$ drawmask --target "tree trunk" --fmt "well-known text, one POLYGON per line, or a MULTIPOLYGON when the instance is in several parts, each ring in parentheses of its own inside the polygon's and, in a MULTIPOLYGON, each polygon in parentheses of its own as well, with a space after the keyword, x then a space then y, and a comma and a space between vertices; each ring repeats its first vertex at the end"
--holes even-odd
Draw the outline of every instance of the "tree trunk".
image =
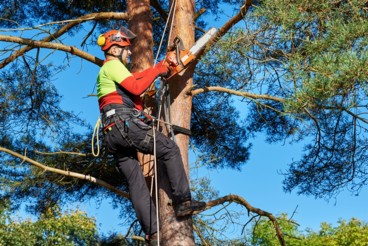
MULTIPOLYGON (((162 245, 194 245, 194 238, 191 218, 183 220, 177 220, 172 207, 168 205, 170 202, 168 195, 171 195, 166 187, 170 187, 167 178, 163 175, 159 175, 160 197, 160 217, 162 245)), ((192 102, 192 98, 184 94, 185 88, 192 87, 192 80, 193 70, 189 69, 181 76, 177 76, 171 81, 169 81, 170 90, 170 94, 172 101, 170 106, 170 110, 173 124, 190 129, 190 125, 192 102)), ((176 0, 175 17, 172 30, 170 44, 177 35, 181 38, 186 48, 190 48, 194 41, 194 17, 195 3, 191 0, 176 0)), ((182 134, 176 134, 175 140, 180 149, 185 169, 188 176, 188 151, 189 137, 182 134)))
MULTIPOLYGON (((127 0, 129 17, 129 27, 137 36, 132 45, 132 56, 131 60, 132 66, 131 71, 141 71, 147 68, 153 64, 153 56, 152 19, 149 0, 127 0)), ((194 239, 191 219, 177 220, 171 204, 171 187, 166 176, 160 170, 159 174, 160 200, 159 198, 160 232, 161 245, 194 245, 194 239)), ((170 95, 173 100, 170 107, 173 124, 189 128, 190 126, 192 99, 184 94, 185 88, 192 86, 192 70, 188 70, 181 76, 170 82, 170 95)), ((173 23, 173 31, 171 35, 171 43, 174 37, 179 36, 182 38, 185 47, 189 48, 194 42, 194 1, 190 0, 176 0, 176 6, 175 19, 173 23)), ((176 142, 180 149, 185 169, 188 175, 188 151, 189 137, 178 133, 175 138, 176 142)), ((144 173, 149 175, 151 168, 147 163, 152 163, 150 157, 145 155, 140 158, 144 165, 144 173)))
MULTIPOLYGON (((130 17, 129 20, 129 27, 137 36, 132 42, 131 53, 132 51, 131 62, 131 72, 139 72, 145 70, 153 65, 153 47, 152 24, 152 16, 150 6, 150 0, 128 0, 127 2, 128 12, 130 17)), ((151 155, 147 155, 139 154, 139 158, 145 178, 149 184, 153 173, 153 158, 151 155)), ((152 113, 153 99, 151 98, 144 98, 144 104, 149 106, 146 108, 147 113, 152 113)))

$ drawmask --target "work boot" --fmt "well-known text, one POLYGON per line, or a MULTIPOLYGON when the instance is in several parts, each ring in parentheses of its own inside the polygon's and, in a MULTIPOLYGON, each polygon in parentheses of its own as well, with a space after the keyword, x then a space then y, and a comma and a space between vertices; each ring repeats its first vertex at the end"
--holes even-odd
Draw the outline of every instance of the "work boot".
POLYGON ((177 217, 181 217, 193 214, 193 212, 202 210, 206 207, 206 203, 205 202, 201 202, 194 200, 190 200, 178 204, 175 208, 175 212, 177 217))

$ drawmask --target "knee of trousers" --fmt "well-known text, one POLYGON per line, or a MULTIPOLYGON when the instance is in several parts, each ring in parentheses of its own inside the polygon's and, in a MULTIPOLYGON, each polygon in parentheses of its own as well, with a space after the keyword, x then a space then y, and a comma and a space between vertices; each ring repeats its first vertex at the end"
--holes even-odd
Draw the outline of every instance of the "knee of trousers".
POLYGON ((157 155, 159 159, 161 159, 165 160, 174 158, 178 156, 180 156, 180 150, 176 143, 173 141, 167 138, 163 145, 157 145, 157 155))
POLYGON ((139 181, 136 179, 144 179, 141 167, 138 160, 134 158, 126 157, 120 157, 116 159, 118 160, 117 161, 116 165, 119 172, 124 175, 127 180, 129 185, 133 183, 139 181))

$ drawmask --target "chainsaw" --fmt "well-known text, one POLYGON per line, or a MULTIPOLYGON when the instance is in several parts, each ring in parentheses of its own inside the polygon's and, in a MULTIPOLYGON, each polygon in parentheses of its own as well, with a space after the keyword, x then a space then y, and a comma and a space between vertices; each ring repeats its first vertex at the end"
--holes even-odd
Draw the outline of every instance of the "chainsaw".
POLYGON ((216 28, 212 28, 205 33, 202 37, 200 37, 190 49, 185 49, 182 41, 180 37, 176 37, 173 41, 172 45, 168 47, 168 51, 165 60, 166 64, 169 68, 170 74, 167 80, 171 78, 175 75, 183 71, 191 62, 195 60, 200 51, 204 49, 207 43, 217 32, 216 28))
MULTIPOLYGON (((170 71, 170 75, 165 79, 168 80, 178 74, 184 70, 190 63, 196 59, 199 52, 203 50, 208 42, 217 32, 216 28, 212 28, 203 35, 203 36, 198 39, 195 43, 189 50, 185 48, 182 41, 180 37, 176 37, 173 41, 172 45, 168 47, 168 51, 164 60, 165 63, 168 67, 170 71)), ((172 124, 171 126, 174 133, 175 134, 179 133, 184 134, 190 136, 192 132, 188 129, 172 124)), ((156 90, 146 92, 148 96, 153 96, 156 92, 156 90)))

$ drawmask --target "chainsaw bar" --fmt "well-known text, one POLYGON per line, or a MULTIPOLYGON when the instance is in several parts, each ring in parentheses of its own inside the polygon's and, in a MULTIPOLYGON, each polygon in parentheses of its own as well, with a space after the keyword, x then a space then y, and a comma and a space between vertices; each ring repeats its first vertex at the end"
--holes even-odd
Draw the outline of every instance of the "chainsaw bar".
POLYGON ((194 59, 201 50, 204 49, 208 41, 215 35, 217 31, 216 28, 211 28, 210 30, 205 33, 202 37, 198 39, 189 51, 190 52, 181 58, 182 63, 186 65, 187 64, 194 59), (187 61, 191 56, 194 56, 194 58, 187 61))
POLYGON ((170 76, 166 79, 169 79, 182 71, 187 67, 189 63, 196 59, 199 52, 203 50, 208 42, 217 32, 216 28, 212 28, 205 33, 202 37, 200 37, 190 49, 185 49, 180 37, 176 37, 172 46, 169 47, 167 55, 165 60, 167 63, 170 70, 170 76))

